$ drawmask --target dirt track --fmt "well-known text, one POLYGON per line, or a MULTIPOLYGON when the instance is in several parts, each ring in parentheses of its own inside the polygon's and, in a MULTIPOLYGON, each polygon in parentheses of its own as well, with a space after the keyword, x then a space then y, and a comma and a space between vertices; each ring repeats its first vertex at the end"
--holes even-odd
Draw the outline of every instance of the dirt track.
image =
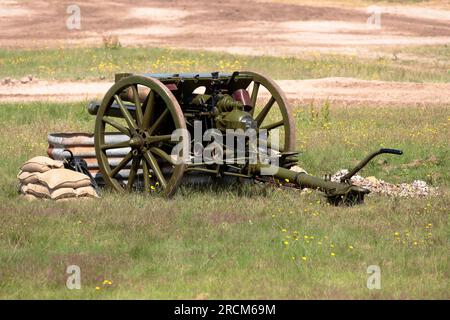
MULTIPOLYGON (((313 101, 318 102, 329 100, 334 105, 377 105, 384 106, 450 104, 450 84, 425 84, 358 80, 349 78, 324 78, 326 79, 302 80, 281 80, 277 82, 285 93, 289 100, 295 104, 304 104, 313 101)), ((95 99, 101 99, 112 84, 107 82, 56 82, 39 81, 28 84, 20 84, 12 86, 0 86, 0 102, 13 101, 71 101, 95 99)))

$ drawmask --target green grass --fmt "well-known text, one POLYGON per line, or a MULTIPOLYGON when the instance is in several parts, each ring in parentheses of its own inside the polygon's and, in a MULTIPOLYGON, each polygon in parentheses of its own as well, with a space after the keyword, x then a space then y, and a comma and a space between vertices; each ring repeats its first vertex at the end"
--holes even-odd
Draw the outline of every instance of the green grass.
POLYGON ((385 156, 387 163, 375 162, 363 171, 363 175, 373 175, 394 182, 410 182, 415 179, 422 179, 441 189, 442 195, 423 199, 409 199, 369 196, 365 205, 351 208, 332 207, 325 204, 319 194, 301 195, 296 191, 244 186, 239 188, 223 187, 197 189, 182 187, 171 201, 160 198, 106 193, 103 199, 77 203, 44 201, 26 202, 17 196, 15 176, 22 162, 35 155, 45 155, 47 132, 80 130, 92 131, 93 120, 84 110, 84 103, 68 104, 0 104, 1 146, 0 178, 2 182, 0 201, 0 298, 295 298, 450 298, 448 284, 449 270, 449 162, 448 145, 450 110, 448 106, 398 109, 375 107, 345 108, 297 106, 295 115, 298 128, 298 147, 304 151, 300 165, 318 176, 350 165, 366 153, 382 145, 405 149, 404 157, 385 156), (81 266, 82 290, 66 290, 66 266, 73 264, 81 266), (382 277, 382 290, 368 290, 366 286, 368 265, 380 265, 382 277), (424 161, 422 166, 404 166, 415 160, 424 161), (101 285, 104 279, 112 281, 112 285, 101 285), (428 160, 432 154, 437 160, 428 160))
MULTIPOLYGON (((448 65, 443 66, 429 61, 396 60, 387 55, 375 59, 333 54, 306 53, 298 57, 249 56, 197 51, 163 49, 157 48, 73 48, 69 49, 21 50, 0 50, 0 78, 8 77, 19 78, 29 74, 42 79, 71 80, 96 80, 105 78, 113 81, 113 74, 121 72, 150 73, 163 72, 199 72, 243 70, 252 70, 261 72, 275 79, 303 79, 327 77, 352 77, 370 80, 427 82, 446 82, 450 80, 448 65)), ((438 49, 448 54, 449 48, 443 47, 438 49)))

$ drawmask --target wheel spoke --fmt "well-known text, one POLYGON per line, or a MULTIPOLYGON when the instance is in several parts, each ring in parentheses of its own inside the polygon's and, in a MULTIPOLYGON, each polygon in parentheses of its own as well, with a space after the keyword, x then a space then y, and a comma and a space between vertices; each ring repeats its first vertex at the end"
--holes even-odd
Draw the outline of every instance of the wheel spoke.
POLYGON ((272 96, 263 109, 258 115, 255 120, 257 121, 259 127, 261 125, 264 120, 275 102, 275 100, 273 96, 272 96))
POLYGON ((101 145, 101 149, 104 150, 113 149, 129 147, 129 141, 124 141, 122 142, 107 144, 106 143, 101 145))
POLYGON ((165 179, 159 166, 156 159, 153 154, 149 151, 148 151, 144 153, 144 156, 150 166, 160 183, 163 189, 165 189, 167 185, 166 179, 165 179))
POLYGON ((149 193, 150 191, 150 184, 149 171, 147 163, 148 162, 144 159, 143 158, 142 165, 144 180, 144 192, 149 193))
POLYGON ((138 88, 137 90, 137 85, 132 85, 132 89, 133 93, 135 108, 136 106, 136 119, 138 126, 142 128, 143 122, 143 115, 141 103, 139 97, 138 88))
POLYGON ((171 139, 171 135, 157 135, 155 136, 150 136, 145 138, 145 142, 148 143, 165 142, 170 141, 171 139))
POLYGON ((132 164, 130 170, 128 181, 127 188, 129 191, 132 191, 132 189, 135 179, 137 175, 137 171, 139 167, 140 159, 141 161, 140 157, 136 156, 134 158, 133 156, 132 164))
POLYGON ((118 123, 110 118, 106 116, 104 116, 102 120, 106 123, 110 125, 118 130, 124 134, 128 136, 131 136, 130 130, 124 126, 118 123))
POLYGON ((257 98, 260 85, 260 83, 254 82, 254 83, 251 96, 252 108, 251 113, 253 116, 256 106, 257 98))
POLYGON ((110 173, 110 177, 113 177, 128 164, 129 160, 130 161, 132 157, 131 151, 130 153, 128 153, 110 173))
POLYGON ((151 117, 154 111, 155 101, 154 91, 150 91, 149 95, 147 96, 145 109, 143 117, 143 128, 147 128, 150 124, 151 117))
POLYGON ((261 127, 260 128, 260 129, 264 129, 268 131, 272 130, 273 129, 281 126, 284 125, 284 120, 280 120, 280 121, 273 123, 272 124, 261 127))
POLYGON ((136 130, 136 126, 133 118, 128 110, 125 106, 122 101, 118 95, 114 95, 114 97, 119 106, 120 109, 131 131, 135 131, 136 130))
POLYGON ((175 162, 173 158, 171 156, 161 149, 156 147, 152 147, 151 149, 150 147, 150 151, 155 154, 172 164, 175 164, 175 162))
POLYGON ((150 128, 148 131, 148 134, 151 135, 155 130, 159 128, 165 118, 169 115, 170 111, 169 109, 165 109, 155 122, 150 128))

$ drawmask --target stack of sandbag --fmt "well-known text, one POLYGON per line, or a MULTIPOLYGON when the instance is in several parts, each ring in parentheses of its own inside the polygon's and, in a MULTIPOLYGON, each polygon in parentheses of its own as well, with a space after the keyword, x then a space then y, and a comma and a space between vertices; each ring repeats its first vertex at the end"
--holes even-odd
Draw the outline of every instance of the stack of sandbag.
POLYGON ((84 174, 64 168, 64 163, 47 157, 39 156, 29 160, 22 165, 21 170, 17 176, 20 183, 20 193, 28 199, 41 199, 64 200, 79 198, 81 199, 92 198, 99 198, 98 194, 92 186, 90 178, 84 174))

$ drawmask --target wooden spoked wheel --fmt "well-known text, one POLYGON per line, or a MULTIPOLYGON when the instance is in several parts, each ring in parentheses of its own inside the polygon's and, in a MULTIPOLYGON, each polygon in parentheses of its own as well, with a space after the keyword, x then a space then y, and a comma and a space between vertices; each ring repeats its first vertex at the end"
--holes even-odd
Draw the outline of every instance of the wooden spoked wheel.
POLYGON ((276 149, 283 152, 295 151, 296 136, 295 125, 294 119, 286 98, 283 92, 277 84, 272 80, 258 73, 247 71, 239 72, 240 75, 247 75, 252 76, 253 80, 248 87, 251 97, 253 108, 251 112, 258 125, 258 129, 267 129, 269 138, 272 130, 277 129, 279 133, 280 140, 276 149))
POLYGON ((185 164, 173 158, 171 152, 173 145, 178 142, 171 142, 171 135, 174 129, 186 129, 185 120, 181 109, 175 97, 165 85, 156 79, 142 76, 128 76, 117 81, 109 90, 104 97, 97 113, 95 128, 95 148, 100 171, 106 184, 119 192, 140 190, 149 193, 159 193, 169 197, 173 194, 181 181, 185 168, 185 164), (106 135, 113 132, 122 134, 122 141, 107 141, 106 135), (129 175, 119 175, 123 172, 129 175), (117 154, 122 154, 118 159, 117 154), (120 149, 124 152, 116 152, 120 149))

